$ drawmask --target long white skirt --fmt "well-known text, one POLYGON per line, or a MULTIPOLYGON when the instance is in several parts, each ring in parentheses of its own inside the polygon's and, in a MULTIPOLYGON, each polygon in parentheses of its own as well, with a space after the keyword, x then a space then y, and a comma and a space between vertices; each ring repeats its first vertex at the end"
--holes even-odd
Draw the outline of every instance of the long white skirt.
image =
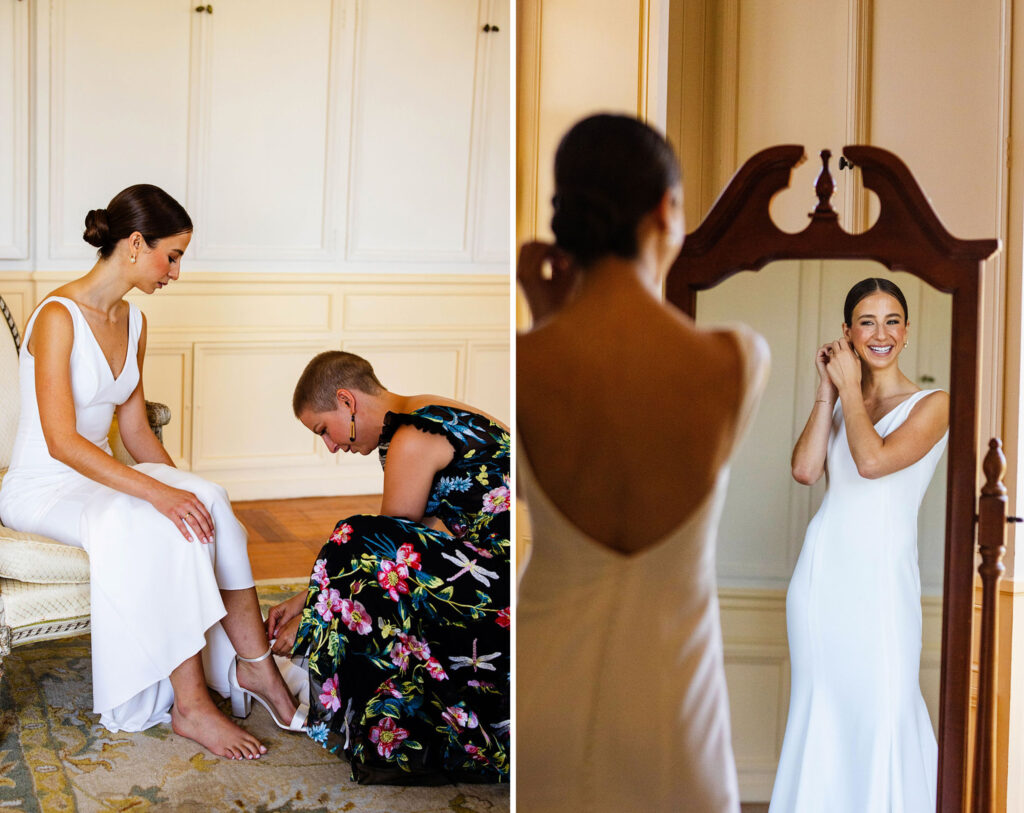
POLYGON ((223 695, 229 692, 228 667, 235 653, 219 622, 227 614, 219 591, 252 588, 254 584, 246 549, 247 533, 234 516, 224 489, 195 475, 163 464, 143 463, 133 468, 169 485, 195 493, 211 513, 215 527, 215 543, 187 542, 175 525, 144 500, 119 492, 67 469, 58 480, 5 482, 3 517, 8 527, 43 535, 87 550, 90 561, 94 712, 101 714, 101 723, 111 731, 140 731, 156 724, 169 722, 173 695, 168 677, 173 669, 201 650, 208 685, 223 695))

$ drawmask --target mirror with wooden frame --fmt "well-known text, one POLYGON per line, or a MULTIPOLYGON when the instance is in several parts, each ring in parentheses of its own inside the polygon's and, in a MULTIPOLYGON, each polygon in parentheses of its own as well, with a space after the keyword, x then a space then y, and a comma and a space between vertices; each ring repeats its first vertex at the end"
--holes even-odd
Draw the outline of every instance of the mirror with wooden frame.
MULTIPOLYGON (((770 216, 771 200, 789 185, 792 170, 806 158, 801 145, 772 146, 749 159, 737 172, 699 227, 687 239, 665 282, 667 299, 699 321, 748 321, 770 334, 771 319, 783 320, 776 333, 789 341, 817 346, 824 329, 838 334, 843 319, 841 309, 824 303, 840 302, 851 281, 870 276, 895 278, 908 295, 911 335, 923 345, 908 360, 912 369, 903 369, 922 389, 939 388, 949 391, 948 465, 941 461, 920 514, 921 576, 926 597, 933 586, 936 622, 941 611, 941 648, 938 655, 938 686, 928 686, 936 670, 922 672, 922 690, 937 713, 938 765, 938 811, 962 812, 967 786, 977 473, 979 313, 982 263, 999 249, 998 240, 960 240, 947 233, 909 170, 897 156, 873 146, 845 146, 843 155, 878 199, 878 218, 866 231, 854 235, 842 229, 830 202, 835 186, 829 167, 830 152, 822 151, 822 169, 815 188, 817 199, 808 227, 796 234, 781 231, 770 216), (770 301, 786 288, 786 274, 796 281, 811 264, 816 307, 822 308, 815 335, 794 337, 795 313, 801 294, 773 309, 770 301), (944 511, 945 527, 936 517, 944 511), (774 286, 761 282, 771 275, 774 286)), ((787 510, 751 480, 738 498, 733 487, 724 512, 722 531, 728 541, 730 523, 777 529, 788 538, 778 559, 759 557, 752 567, 777 579, 787 578, 800 543, 791 504, 787 510), (755 504, 763 494, 765 506, 760 514, 755 504)), ((773 432, 752 432, 745 445, 765 443, 749 456, 774 477, 789 478, 790 425, 773 432)), ((790 394, 808 383, 804 371, 793 373, 789 346, 783 359, 773 358, 773 378, 789 376, 780 386, 790 394)), ((991 760, 982 759, 975 783, 976 807, 992 787, 991 760)), ((986 706, 978 736, 979 755, 991 753, 994 717, 986 706)), ((990 686, 995 667, 982 658, 979 686, 990 686)), ((821 488, 803 498, 805 511, 820 496, 821 488)), ((815 376, 812 353, 800 361, 815 376)), ((729 541, 719 545, 719 556, 730 556, 729 541)), ((805 398, 809 410, 814 383, 805 398)))

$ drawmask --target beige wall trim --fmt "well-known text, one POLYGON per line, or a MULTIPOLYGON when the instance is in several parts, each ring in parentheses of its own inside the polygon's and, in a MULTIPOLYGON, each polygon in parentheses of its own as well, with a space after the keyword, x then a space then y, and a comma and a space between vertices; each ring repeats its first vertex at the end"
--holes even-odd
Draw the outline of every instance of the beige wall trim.
POLYGON ((520 242, 537 234, 538 205, 536 191, 538 187, 539 163, 541 81, 542 67, 540 60, 543 10, 543 0, 518 0, 516 23, 517 51, 516 112, 516 153, 517 237, 520 242))
MULTIPOLYGON (((134 293, 130 298, 146 312, 148 328, 147 360, 144 370, 146 396, 171 406, 173 419, 165 429, 165 445, 176 464, 223 485, 235 500, 380 493, 381 471, 375 458, 327 453, 323 443, 303 428, 291 413, 291 393, 299 374, 312 355, 327 349, 347 349, 369 358, 386 387, 403 394, 427 392, 466 401, 508 423, 511 409, 508 282, 506 277, 449 275, 237 274, 221 272, 190 272, 165 291, 151 297, 134 293)), ((0 272, 0 290, 22 328, 34 307, 51 290, 76 275, 64 272, 0 272)))
POLYGON ((739 135, 739 61, 741 57, 739 45, 740 31, 740 0, 723 0, 720 7, 720 17, 713 23, 717 40, 714 51, 717 55, 715 83, 718 90, 714 134, 714 176, 707 191, 710 196, 709 206, 731 178, 739 166, 739 158, 737 154, 739 135))
MULTIPOLYGON (((846 144, 870 144, 871 71, 873 32, 873 0, 849 0, 848 12, 847 67, 846 144)), ((845 184, 844 203, 845 227, 848 231, 859 233, 867 229, 868 223, 868 196, 862 182, 845 184)))
POLYGON ((638 77, 638 117, 662 132, 666 131, 668 108, 669 8, 669 0, 641 0, 639 25, 640 31, 638 77))
POLYGON ((658 0, 640 0, 638 58, 637 116, 643 120, 648 121, 648 93, 651 47, 651 3, 658 0))

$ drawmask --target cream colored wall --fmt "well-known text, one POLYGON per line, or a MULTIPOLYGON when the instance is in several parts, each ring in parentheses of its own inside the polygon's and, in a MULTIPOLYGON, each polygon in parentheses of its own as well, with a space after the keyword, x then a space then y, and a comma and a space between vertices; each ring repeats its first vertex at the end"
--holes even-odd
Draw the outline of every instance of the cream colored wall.
MULTIPOLYGON (((731 0, 723 4, 675 3, 670 28, 674 45, 668 111, 669 134, 696 167, 687 165, 689 217, 700 219, 732 172, 753 152, 776 143, 803 143, 811 159, 793 173, 791 187, 774 201, 773 213, 783 229, 796 230, 805 225, 819 148, 830 148, 835 156, 845 143, 870 143, 890 149, 906 160, 950 232, 965 238, 997 236, 1007 242, 1008 82, 1009 60, 1008 3, 992 0, 970 8, 951 2, 922 15, 920 6, 907 0, 882 4, 861 0, 827 5, 777 0, 731 0)), ((1006 255, 1000 255, 985 268, 980 438, 1006 430, 1015 439, 1015 426, 1003 426, 1003 364, 1006 255)), ((838 187, 834 202, 846 229, 863 229, 874 214, 872 203, 848 173, 835 172, 838 187)), ((793 418, 787 399, 768 401, 760 419, 789 427, 793 418)), ((743 743, 757 741, 758 730, 734 715, 738 753, 745 753, 743 743)), ((933 583, 940 572, 929 566, 928 533, 922 533, 922 578, 933 583)), ((751 535, 751 551, 732 551, 732 559, 754 558, 759 541, 751 535)), ((769 307, 773 296, 761 296, 753 308, 769 307)), ((926 627, 925 650, 938 650, 926 627)), ((778 496, 792 518, 792 497, 778 496)), ((731 673, 731 695, 743 691, 731 673)), ((723 628, 728 638, 729 613, 723 612, 723 628)), ((753 767, 740 758, 741 775, 753 767)), ((1007 765, 1003 763, 1001 783, 1005 791, 1007 765)), ((931 679, 922 664, 922 685, 931 679)), ((809 393, 808 382, 795 382, 809 393)), ((1004 696, 1003 729, 1007 718, 1004 696)))
MULTIPOLYGON (((129 297, 147 314, 148 342, 144 381, 147 398, 169 404, 173 419, 165 429, 165 444, 176 463, 224 485, 235 500, 378 492, 382 481, 377 458, 329 454, 321 441, 306 430, 291 414, 291 393, 299 374, 312 355, 326 349, 344 349, 367 357, 387 388, 406 394, 426 392, 467 401, 506 422, 510 421, 508 282, 501 277, 432 274, 396 276, 301 274, 235 274, 192 272, 156 295, 129 297)), ((49 273, 26 274, 0 273, 0 292, 22 328, 34 305, 69 275, 49 273)))
MULTIPOLYGON (((795 171, 791 188, 776 199, 772 210, 782 226, 795 230, 806 224, 807 193, 818 170, 817 151, 828 146, 836 157, 844 143, 870 143, 893 150, 910 165, 949 231, 962 238, 999 236, 1007 249, 986 268, 980 436, 1004 433, 1012 449, 1020 452, 1016 422, 1021 350, 1020 215, 1019 190, 1024 184, 1019 170, 1008 176, 1011 60, 1018 79, 1023 50, 1010 51, 1011 2, 988 0, 969 6, 947 0, 925 13, 911 0, 877 4, 870 0, 823 4, 802 0, 729 0, 718 2, 670 2, 670 17, 658 34, 667 51, 666 111, 660 120, 683 158, 688 222, 695 227, 737 167, 753 152, 776 143, 803 143, 812 159, 795 171)), ((603 4, 600 16, 566 1, 520 0, 517 180, 518 238, 547 234, 550 158, 556 137, 576 118, 597 108, 644 113, 632 94, 640 60, 635 4, 603 4)), ((746 800, 767 799, 788 702, 787 656, 781 595, 755 580, 744 587, 739 577, 720 594, 737 761, 746 800)), ((1001 672, 1001 793, 1011 793, 999 809, 1024 809, 1020 747, 1024 702, 1015 706, 1014 731, 1008 731, 1009 674, 1001 672)), ((870 197, 844 173, 838 173, 835 202, 845 228, 864 229, 872 216, 870 197)), ((926 600, 922 685, 934 713, 940 614, 933 598, 926 600)), ((790 497, 782 494, 784 521, 797 549, 812 497, 794 508, 790 497)), ((725 557, 734 564, 745 561, 739 548, 725 557)), ((784 567, 769 575, 778 585, 785 581, 784 567)), ((1015 455, 1011 455, 1010 485, 1016 484, 1015 455)), ((792 387, 808 384, 801 372, 792 387)), ((1011 581, 1002 595, 1017 595, 1011 581)), ((1011 653, 1004 634, 1005 663, 1011 653)), ((780 420, 789 430, 792 415, 780 420)))
POLYGON ((368 356, 384 383, 398 393, 430 392, 463 400, 510 421, 509 304, 510 0, 394 0, 309 0, 283 4, 260 0, 219 0, 212 15, 189 5, 97 0, 87 5, 55 0, 9 4, 0 15, 0 102, 16 116, 0 118, 0 289, 22 327, 35 304, 52 288, 86 271, 96 254, 81 238, 85 213, 131 183, 156 182, 185 204, 196 226, 179 281, 152 297, 132 296, 149 317, 146 394, 172 407, 165 440, 176 463, 224 484, 234 499, 378 492, 382 477, 375 459, 331 455, 291 416, 291 389, 305 362, 322 349, 343 348, 368 356))

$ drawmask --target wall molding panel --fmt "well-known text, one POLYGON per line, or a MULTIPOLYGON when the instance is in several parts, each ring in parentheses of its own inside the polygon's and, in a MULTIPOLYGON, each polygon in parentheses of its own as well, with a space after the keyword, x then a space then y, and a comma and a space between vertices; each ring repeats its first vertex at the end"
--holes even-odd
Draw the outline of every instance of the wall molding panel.
MULTIPOLYGON (((873 0, 849 0, 849 13, 847 47, 846 145, 870 144, 871 80, 871 67, 873 35, 873 0)), ((844 183, 843 204, 840 216, 845 215, 844 227, 850 232, 859 233, 867 229, 869 221, 868 194, 858 176, 855 182, 844 183)))
POLYGON ((0 13, 4 18, 0 26, 0 57, 5 63, 0 72, 0 183, 0 259, 25 259, 29 253, 30 128, 29 103, 30 71, 29 46, 29 3, 11 3, 0 13))
MULTIPOLYGON (((316 353, 329 349, 345 349, 368 357, 387 388, 404 395, 424 392, 466 400, 508 424, 511 411, 508 282, 490 275, 283 275, 191 272, 157 295, 129 297, 146 313, 148 333, 144 383, 147 397, 169 404, 173 414, 164 442, 176 464, 224 485, 234 500, 379 493, 383 477, 376 456, 333 455, 294 418, 291 408, 292 390, 301 370, 316 353)), ((59 272, 0 272, 0 292, 22 328, 35 305, 50 291, 78 275, 59 272)))

